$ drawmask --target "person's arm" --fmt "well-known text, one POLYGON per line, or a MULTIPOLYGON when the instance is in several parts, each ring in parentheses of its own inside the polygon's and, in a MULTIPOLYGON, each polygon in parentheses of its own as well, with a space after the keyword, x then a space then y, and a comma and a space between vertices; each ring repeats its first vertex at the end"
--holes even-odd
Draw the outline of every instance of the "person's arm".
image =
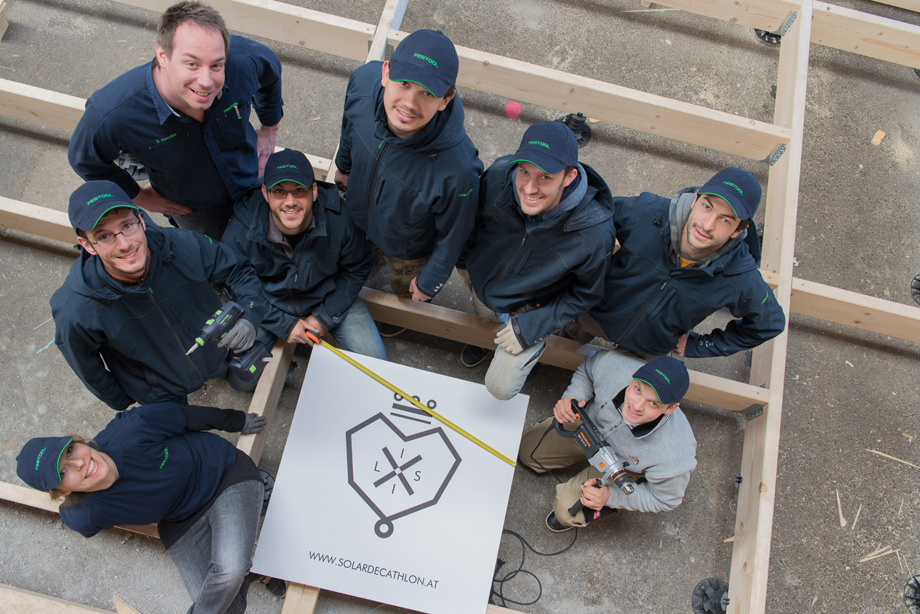
POLYGON ((479 192, 479 173, 482 167, 480 162, 478 168, 469 170, 455 182, 449 182, 442 197, 442 203, 433 213, 435 219, 436 237, 433 252, 421 272, 414 280, 416 289, 427 297, 435 297, 448 280, 473 227, 478 206, 479 192))
MULTIPOLYGON (((373 267, 374 257, 370 242, 366 238, 363 232, 346 218, 342 220, 345 222, 343 241, 340 251, 340 258, 334 280, 334 288, 315 309, 314 316, 327 331, 332 331, 342 322, 344 314, 356 300, 373 267)), ((331 224, 333 220, 327 220, 327 224, 331 224)), ((341 216, 347 215, 342 211, 341 216)), ((335 198, 340 198, 336 193, 335 198)))
POLYGON ((266 302, 262 294, 261 282, 250 262, 242 258, 231 248, 206 236, 195 233, 190 233, 193 239, 197 241, 199 249, 198 257, 204 267, 210 283, 228 287, 232 297, 244 310, 241 318, 247 320, 257 330, 261 324, 267 309, 266 302))
POLYGON ((352 91, 355 74, 353 73, 349 80, 346 92, 345 109, 342 114, 342 119, 340 133, 340 139, 337 151, 335 157, 336 172, 335 181, 341 191, 347 192, 348 179, 352 168, 351 151, 351 141, 352 123, 347 114, 348 98, 349 92, 352 91))
MULTIPOLYGON (((643 512, 655 512, 668 511, 675 508, 681 503, 693 469, 689 469, 677 475, 665 477, 655 475, 654 471, 649 471, 645 473, 646 482, 635 484, 635 491, 629 495, 625 494, 618 488, 603 487, 610 493, 605 503, 608 507, 643 512)), ((601 490, 589 485, 584 490, 601 490)), ((598 506, 591 509, 599 509, 598 506)))
POLYGON ((117 166, 114 162, 122 152, 129 151, 115 131, 96 114, 92 96, 86 103, 86 109, 71 136, 68 149, 68 161, 75 172, 86 181, 95 180, 106 180, 115 183, 124 190, 128 197, 134 199, 140 192, 140 186, 127 171, 117 166))
POLYGON ((691 332, 686 343, 685 352, 686 357, 702 357, 725 356, 756 347, 780 334, 785 328, 785 316, 772 290, 762 279, 758 271, 754 271, 746 278, 754 282, 750 286, 741 292, 738 300, 729 307, 732 314, 737 318, 728 323, 724 330, 718 329, 706 334, 691 332))
POLYGON ((279 124, 283 116, 282 81, 281 77, 282 67, 278 57, 267 47, 247 39, 247 48, 260 86, 253 96, 253 107, 261 125, 256 130, 257 139, 256 148, 258 156, 258 177, 262 176, 267 159, 274 151, 277 141, 279 124))
POLYGON ((604 281, 614 240, 614 233, 611 225, 604 225, 611 230, 603 233, 596 242, 596 249, 590 253, 587 259, 571 270, 574 276, 568 288, 544 305, 512 316, 509 320, 516 337, 523 347, 530 347, 554 331, 562 328, 580 316, 588 312, 604 296, 604 281))
POLYGON ((134 403, 111 372, 106 369, 100 354, 103 340, 97 331, 90 330, 71 320, 63 310, 67 309, 67 305, 59 306, 53 298, 52 309, 56 326, 55 343, 70 366, 89 391, 117 412, 123 410, 134 403))

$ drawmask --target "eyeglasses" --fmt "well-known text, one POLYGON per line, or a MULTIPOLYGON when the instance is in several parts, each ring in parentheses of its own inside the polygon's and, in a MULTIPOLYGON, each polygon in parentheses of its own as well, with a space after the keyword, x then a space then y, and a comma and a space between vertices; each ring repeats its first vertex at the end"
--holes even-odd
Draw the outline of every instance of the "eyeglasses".
POLYGON ((309 195, 310 191, 308 188, 303 187, 299 187, 289 191, 282 188, 273 188, 269 190, 269 193, 273 198, 281 200, 286 199, 287 195, 291 194, 296 198, 305 198, 309 195))
POLYGON ((96 241, 90 241, 91 244, 96 245, 108 246, 113 244, 115 242, 117 235, 121 234, 125 237, 135 234, 140 227, 140 223, 136 221, 123 223, 120 231, 113 233, 106 233, 98 236, 96 241))

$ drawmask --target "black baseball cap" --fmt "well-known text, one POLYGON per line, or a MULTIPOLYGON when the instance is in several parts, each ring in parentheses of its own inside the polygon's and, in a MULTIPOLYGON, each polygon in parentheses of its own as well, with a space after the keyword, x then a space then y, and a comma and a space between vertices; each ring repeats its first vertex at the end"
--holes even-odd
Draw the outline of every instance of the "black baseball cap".
POLYGON ((699 189, 699 194, 715 195, 725 200, 730 206, 739 220, 752 219, 760 203, 762 190, 755 177, 751 172, 733 167, 729 167, 716 174, 704 185, 699 189))
POLYGON ((295 150, 286 149, 270 154, 265 167, 263 181, 266 189, 270 189, 279 183, 285 181, 292 181, 308 188, 312 186, 315 178, 313 168, 304 153, 295 150))
POLYGON ((669 405, 680 401, 686 393, 689 387, 689 374, 683 362, 668 356, 664 356, 653 359, 634 372, 633 378, 649 385, 655 392, 660 402, 669 405))
POLYGON ((116 208, 125 207, 137 210, 139 209, 126 194, 123 189, 113 182, 102 180, 88 181, 74 191, 70 198, 68 211, 70 222, 75 231, 90 231, 96 226, 101 218, 109 211, 116 208))
POLYGON ((414 32, 408 36, 398 45, 389 62, 389 79, 396 81, 407 81, 416 83, 424 87, 433 95, 439 98, 446 96, 449 89, 455 85, 459 69, 459 60, 453 43, 440 31, 422 29, 414 32))
POLYGON ((578 162, 578 145, 574 134, 570 128, 558 121, 548 121, 531 125, 525 132, 520 145, 509 164, 517 163, 522 161, 532 163, 546 173, 551 174, 557 173, 568 167, 575 167, 578 162))
POLYGON ((23 482, 36 489, 48 491, 61 485, 60 464, 60 459, 63 452, 72 442, 72 436, 46 437, 34 438, 27 442, 17 457, 17 474, 23 482))

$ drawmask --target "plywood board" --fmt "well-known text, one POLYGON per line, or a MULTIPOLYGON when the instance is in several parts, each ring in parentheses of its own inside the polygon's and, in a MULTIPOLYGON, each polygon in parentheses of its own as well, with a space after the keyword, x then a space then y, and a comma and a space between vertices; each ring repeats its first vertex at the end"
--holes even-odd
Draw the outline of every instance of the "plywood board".
MULTIPOLYGON (((466 614, 486 609, 514 468, 415 407, 321 346, 313 351, 253 563, 255 572, 423 612, 466 614)), ((506 402, 493 399, 484 386, 350 353, 356 360, 508 457, 516 458, 528 400, 524 394, 506 402)))

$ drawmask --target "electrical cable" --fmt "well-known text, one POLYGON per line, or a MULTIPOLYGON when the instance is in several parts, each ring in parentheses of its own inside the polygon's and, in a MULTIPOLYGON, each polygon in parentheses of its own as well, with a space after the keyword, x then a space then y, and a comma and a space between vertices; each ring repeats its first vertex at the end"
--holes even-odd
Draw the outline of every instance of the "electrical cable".
POLYGON ((498 590, 493 586, 489 600, 490 604, 508 608, 508 604, 518 606, 528 606, 537 603, 542 595, 542 584, 539 579, 533 572, 523 569, 527 549, 540 556, 550 557, 560 555, 572 548, 577 541, 578 530, 576 527, 572 542, 561 550, 551 553, 540 552, 535 549, 517 532, 507 529, 503 529, 503 534, 508 534, 518 539, 522 547, 521 563, 517 568, 499 579, 498 574, 504 562, 500 558, 493 577, 493 584, 498 583, 498 590), (520 574, 530 575, 537 584, 537 597, 531 601, 527 602, 510 599, 503 594, 505 583, 515 579, 520 574), (497 598, 501 603, 495 602, 497 598))

